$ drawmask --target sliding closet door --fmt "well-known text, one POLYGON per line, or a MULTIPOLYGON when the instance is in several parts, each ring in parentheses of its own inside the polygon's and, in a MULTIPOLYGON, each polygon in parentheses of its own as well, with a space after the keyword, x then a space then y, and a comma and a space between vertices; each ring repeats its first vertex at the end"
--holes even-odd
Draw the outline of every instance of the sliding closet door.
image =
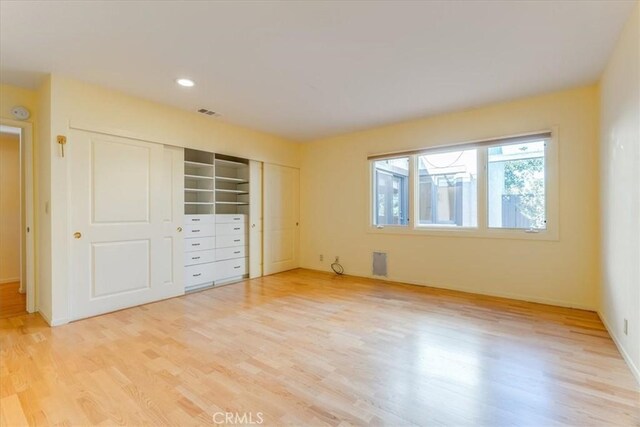
POLYGON ((82 131, 73 131, 69 139, 68 159, 71 172, 70 194, 71 228, 70 234, 72 285, 71 293, 72 317, 77 319, 166 298, 184 293, 182 258, 183 244, 181 229, 183 218, 183 149, 154 143, 82 131))
POLYGON ((264 163, 264 198, 264 274, 271 274, 296 268, 299 266, 299 169, 264 163))
POLYGON ((250 176, 249 191, 249 198, 250 202, 249 209, 249 273, 250 278, 256 278, 263 275, 263 192, 263 163, 251 160, 249 163, 250 176))

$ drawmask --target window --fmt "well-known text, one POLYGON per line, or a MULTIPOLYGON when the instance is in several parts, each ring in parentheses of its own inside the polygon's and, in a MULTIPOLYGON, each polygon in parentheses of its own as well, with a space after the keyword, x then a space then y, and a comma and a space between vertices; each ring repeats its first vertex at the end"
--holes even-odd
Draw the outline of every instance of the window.
POLYGON ((418 219, 419 225, 463 226, 472 227, 477 226, 477 149, 421 155, 417 157, 419 186, 418 195, 419 214, 418 219))
POLYGON ((373 225, 399 225, 404 226, 408 225, 409 219, 408 213, 409 211, 409 157, 380 160, 374 162, 374 212, 373 225))
POLYGON ((557 150, 550 131, 533 135, 496 139, 489 141, 407 152, 387 157, 375 156, 371 159, 372 173, 372 225, 379 230, 388 226, 401 226, 399 232, 467 233, 465 235, 558 239, 558 213, 557 150))
POLYGON ((531 229, 546 229, 545 192, 545 141, 536 141, 530 143, 503 145, 488 148, 488 219, 489 227, 496 228, 531 229))

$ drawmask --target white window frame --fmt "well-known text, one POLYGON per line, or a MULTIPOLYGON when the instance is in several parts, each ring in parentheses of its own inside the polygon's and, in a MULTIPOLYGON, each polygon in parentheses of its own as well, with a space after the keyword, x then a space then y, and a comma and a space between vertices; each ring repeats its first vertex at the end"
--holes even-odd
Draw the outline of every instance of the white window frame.
POLYGON ((560 233, 559 220, 559 178, 558 129, 554 126, 552 129, 461 143, 430 147, 405 153, 390 153, 386 155, 373 155, 367 162, 369 170, 369 189, 368 232, 374 234, 414 235, 513 239, 558 241, 560 233), (545 145, 545 194, 546 228, 532 230, 500 228, 489 228, 488 223, 488 197, 487 155, 489 147, 504 145, 506 140, 537 135, 550 132, 550 137, 545 145), (418 189, 417 156, 427 153, 471 148, 477 143, 478 152, 477 227, 450 226, 433 224, 419 225, 415 220, 419 215, 418 189), (375 173, 374 162, 379 159, 409 157, 409 220, 407 225, 374 225, 374 185, 375 173))

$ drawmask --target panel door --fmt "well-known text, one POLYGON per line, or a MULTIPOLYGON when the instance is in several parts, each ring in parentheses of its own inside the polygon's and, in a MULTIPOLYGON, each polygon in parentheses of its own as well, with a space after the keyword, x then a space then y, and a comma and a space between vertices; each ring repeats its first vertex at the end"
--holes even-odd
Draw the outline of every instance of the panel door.
POLYGON ((264 224, 264 274, 271 274, 296 268, 299 266, 299 169, 270 164, 264 164, 263 184, 264 224))
POLYGON ((184 293, 182 221, 183 223, 183 149, 137 140, 82 131, 72 131, 69 143, 71 220, 71 304, 72 318, 78 319, 170 297, 184 293))
POLYGON ((263 163, 251 160, 249 164, 250 172, 250 209, 248 222, 249 230, 249 274, 250 278, 254 278, 262 276, 263 272, 263 184, 263 163))

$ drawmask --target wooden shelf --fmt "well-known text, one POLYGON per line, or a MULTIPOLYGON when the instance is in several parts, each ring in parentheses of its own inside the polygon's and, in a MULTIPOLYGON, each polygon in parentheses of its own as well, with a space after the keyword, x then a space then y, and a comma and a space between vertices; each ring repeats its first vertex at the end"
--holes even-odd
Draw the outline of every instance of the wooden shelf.
POLYGON ((183 204, 188 205, 213 205, 216 203, 212 202, 186 202, 183 204))
POLYGON ((212 168, 214 165, 212 164, 199 162, 184 160, 185 165, 193 166, 202 167, 212 168))
POLYGON ((214 190, 209 189, 205 189, 189 188, 185 188, 184 191, 187 192, 214 192, 214 190))
POLYGON ((219 166, 235 168, 247 167, 249 166, 245 163, 237 162, 229 160, 219 159, 215 159, 215 163, 221 165, 219 166))
POLYGON ((184 176, 185 178, 194 179, 212 180, 215 178, 213 177, 207 176, 193 175, 185 174, 184 176))
POLYGON ((214 203, 216 204, 227 205, 249 205, 249 203, 247 202, 230 202, 222 201, 218 201, 214 203))
POLYGON ((239 195, 244 194, 250 194, 248 193, 250 192, 241 190, 223 189, 217 189, 214 191, 222 193, 226 193, 239 194, 239 195))
POLYGON ((231 182, 240 184, 244 183, 248 183, 248 181, 244 179, 238 178, 227 177, 221 176, 217 176, 214 178, 218 181, 227 182, 231 182))

